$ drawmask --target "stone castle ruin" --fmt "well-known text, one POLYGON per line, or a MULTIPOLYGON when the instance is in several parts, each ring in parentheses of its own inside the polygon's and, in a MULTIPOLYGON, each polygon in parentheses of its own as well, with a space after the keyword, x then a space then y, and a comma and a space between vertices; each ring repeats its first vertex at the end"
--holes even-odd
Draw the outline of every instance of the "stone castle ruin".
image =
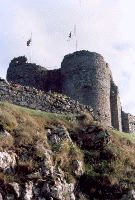
POLYGON ((94 112, 97 117, 97 120, 106 126, 112 126, 118 130, 127 132, 131 133, 135 133, 135 117, 122 111, 121 110, 121 105, 120 101, 118 88, 115 84, 113 80, 111 71, 108 65, 100 54, 83 50, 81 50, 65 56, 61 64, 61 69, 49 70, 35 64, 27 63, 25 59, 15 58, 10 62, 9 67, 7 71, 7 81, 10 82, 25 86, 34 87, 40 90, 48 92, 49 91, 60 93, 68 96, 77 101, 81 104, 92 107, 94 112))

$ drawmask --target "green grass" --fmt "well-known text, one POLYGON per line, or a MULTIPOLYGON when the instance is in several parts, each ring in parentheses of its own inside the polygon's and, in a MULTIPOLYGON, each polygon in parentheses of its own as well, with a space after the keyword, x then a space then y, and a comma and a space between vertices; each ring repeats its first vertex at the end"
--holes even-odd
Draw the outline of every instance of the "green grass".
POLYGON ((127 138, 128 139, 132 141, 133 142, 135 142, 135 135, 134 135, 130 133, 121 132, 114 130, 111 131, 115 133, 118 135, 118 136, 127 138))

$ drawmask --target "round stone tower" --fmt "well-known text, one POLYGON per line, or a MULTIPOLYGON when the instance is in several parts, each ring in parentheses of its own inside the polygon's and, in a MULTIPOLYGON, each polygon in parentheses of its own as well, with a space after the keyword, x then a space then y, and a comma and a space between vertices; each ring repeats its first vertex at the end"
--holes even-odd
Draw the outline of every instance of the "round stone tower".
POLYGON ((66 55, 63 60, 61 66, 61 71, 63 79, 62 88, 62 93, 69 96, 74 99, 78 100, 81 103, 85 105, 91 105, 94 110, 94 111, 97 116, 98 120, 102 122, 105 126, 111 126, 111 121, 110 100, 110 70, 106 62, 105 62, 103 57, 99 54, 92 52, 86 51, 82 50, 84 51, 78 51, 72 54, 66 55))

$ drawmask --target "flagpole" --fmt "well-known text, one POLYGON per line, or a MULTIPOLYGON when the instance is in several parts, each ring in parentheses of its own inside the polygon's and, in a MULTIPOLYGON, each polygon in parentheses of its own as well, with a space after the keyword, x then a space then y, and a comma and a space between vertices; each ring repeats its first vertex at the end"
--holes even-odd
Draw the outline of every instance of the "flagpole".
POLYGON ((77 39, 76 41, 76 52, 77 50, 77 39))
POLYGON ((30 59, 30 63, 32 63, 32 31, 31 33, 31 48, 30 59))
POLYGON ((75 24, 74 30, 74 34, 76 38, 76 42, 75 47, 76 45, 76 52, 77 50, 77 41, 76 30, 76 26, 75 24))

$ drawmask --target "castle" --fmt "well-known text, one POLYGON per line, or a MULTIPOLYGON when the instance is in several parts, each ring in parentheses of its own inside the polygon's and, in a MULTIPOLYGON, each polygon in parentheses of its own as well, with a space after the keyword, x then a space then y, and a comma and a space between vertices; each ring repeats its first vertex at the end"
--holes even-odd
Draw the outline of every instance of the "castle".
POLYGON ((26 60, 15 58, 10 62, 9 67, 7 71, 7 81, 9 82, 16 83, 20 85, 34 87, 40 90, 48 92, 49 91, 60 93, 68 96, 82 104, 88 106, 90 105, 93 109, 93 111, 97 117, 97 120, 106 126, 112 126, 118 130, 131 133, 135 133, 135 117, 128 113, 123 112, 121 109, 121 105, 120 101, 118 88, 115 84, 113 80, 111 71, 108 65, 100 54, 83 50, 81 50, 65 56, 61 64, 61 68, 53 70, 48 70, 42 67, 35 64, 27 63, 26 60))

